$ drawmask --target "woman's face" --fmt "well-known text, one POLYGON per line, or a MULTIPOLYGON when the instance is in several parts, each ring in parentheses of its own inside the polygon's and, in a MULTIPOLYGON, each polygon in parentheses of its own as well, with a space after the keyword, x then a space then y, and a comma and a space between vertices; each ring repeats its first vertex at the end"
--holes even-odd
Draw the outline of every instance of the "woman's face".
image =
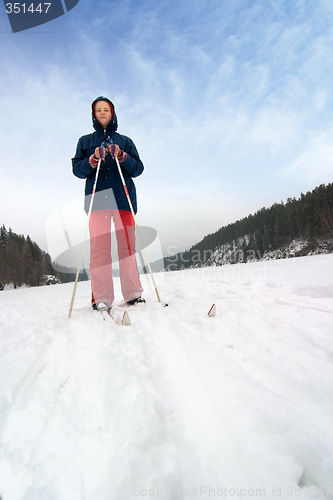
POLYGON ((103 100, 96 102, 94 113, 95 117, 104 128, 105 129, 108 125, 112 118, 112 113, 110 105, 107 101, 101 101, 103 100))

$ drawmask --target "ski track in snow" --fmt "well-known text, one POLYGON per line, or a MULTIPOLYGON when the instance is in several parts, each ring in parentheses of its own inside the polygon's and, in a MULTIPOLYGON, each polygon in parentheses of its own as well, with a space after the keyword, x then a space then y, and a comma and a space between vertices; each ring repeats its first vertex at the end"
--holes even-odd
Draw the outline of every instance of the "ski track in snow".
MULTIPOLYGON (((310 257, 182 271, 157 275, 160 295, 170 306, 164 308, 157 301, 148 277, 144 277, 146 304, 128 308, 133 326, 121 327, 92 311, 90 305, 90 282, 79 283, 71 319, 67 317, 73 284, 4 291, 0 293, 0 439, 0 495, 3 500, 126 500, 138 498, 188 499, 235 498, 333 498, 332 478, 333 464, 332 398, 333 378, 333 254, 310 257), (217 305, 217 315, 210 319, 207 314, 213 302, 217 305)), ((115 280, 120 304, 119 281, 115 280)))

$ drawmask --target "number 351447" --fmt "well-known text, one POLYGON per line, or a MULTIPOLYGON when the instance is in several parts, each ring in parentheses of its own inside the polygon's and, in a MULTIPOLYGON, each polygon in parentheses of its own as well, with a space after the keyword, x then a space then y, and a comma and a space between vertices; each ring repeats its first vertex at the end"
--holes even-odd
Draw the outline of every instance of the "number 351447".
POLYGON ((40 3, 35 7, 33 3, 29 4, 23 3, 6 3, 6 13, 9 14, 28 13, 32 13, 36 12, 43 13, 47 13, 51 5, 51 3, 40 3))

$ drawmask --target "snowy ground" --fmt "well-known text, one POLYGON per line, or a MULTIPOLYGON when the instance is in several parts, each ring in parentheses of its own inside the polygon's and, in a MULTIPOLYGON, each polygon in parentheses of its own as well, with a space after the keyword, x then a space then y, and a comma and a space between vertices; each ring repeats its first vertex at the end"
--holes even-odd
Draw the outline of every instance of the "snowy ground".
POLYGON ((333 498, 332 478, 333 474, 333 254, 177 272, 158 275, 159 290, 162 300, 169 303, 168 309, 159 305, 149 282, 145 285, 147 305, 129 308, 132 326, 120 327, 90 310, 90 283, 79 283, 72 318, 67 317, 73 284, 60 285, 0 292, 0 439, 0 495, 3 500, 126 500, 149 498, 167 499, 262 498, 333 498), (218 306, 214 319, 205 315, 214 301, 218 306))

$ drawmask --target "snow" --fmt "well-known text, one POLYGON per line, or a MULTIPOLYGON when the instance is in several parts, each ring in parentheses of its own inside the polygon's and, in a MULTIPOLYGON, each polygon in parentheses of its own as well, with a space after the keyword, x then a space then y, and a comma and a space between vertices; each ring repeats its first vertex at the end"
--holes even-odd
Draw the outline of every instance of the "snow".
MULTIPOLYGON (((264 254, 257 250, 247 248, 250 242, 252 235, 248 234, 233 241, 222 245, 215 248, 214 252, 207 250, 204 251, 204 258, 207 266, 214 265, 222 265, 247 262, 246 263, 264 260, 273 260, 291 258, 302 256, 308 256, 333 253, 333 238, 326 238, 316 239, 315 243, 302 239, 294 239, 289 243, 275 250, 265 250, 264 254)), ((192 261, 197 262, 190 267, 194 268, 201 267, 202 254, 198 251, 197 260, 196 259, 195 250, 192 250, 192 261)))
MULTIPOLYGON (((259 262, 156 274, 161 299, 170 307, 159 305, 148 277, 144 277, 146 304, 129 308, 132 326, 121 327, 90 310, 90 282, 79 282, 71 319, 68 313, 73 284, 0 291, 0 384, 0 496, 5 500, 123 500, 150 498, 166 499, 261 498, 333 498, 332 478, 333 464, 333 397, 333 258, 331 254, 275 261, 259 262), (211 318, 206 315, 214 301, 217 308, 216 316, 211 318)), ((120 301, 119 282, 115 279, 120 301)))

